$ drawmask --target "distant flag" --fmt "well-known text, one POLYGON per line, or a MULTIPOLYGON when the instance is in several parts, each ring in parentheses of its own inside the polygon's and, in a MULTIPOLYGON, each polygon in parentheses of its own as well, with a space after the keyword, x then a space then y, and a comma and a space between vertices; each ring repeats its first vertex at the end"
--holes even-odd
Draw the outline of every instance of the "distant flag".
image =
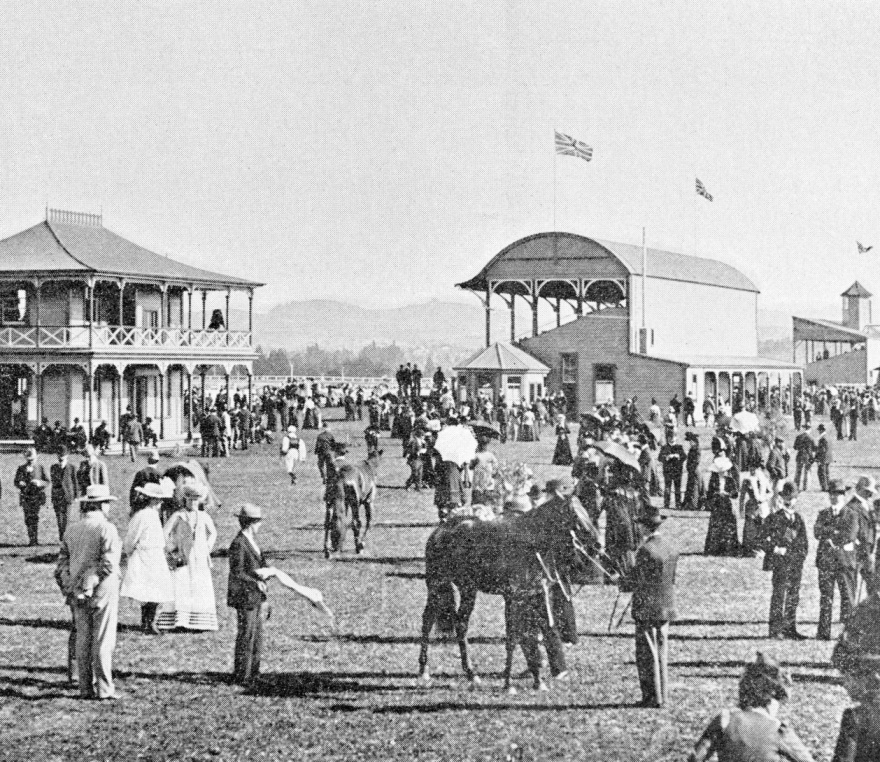
POLYGON ((873 246, 869 246, 865 247, 860 242, 856 241, 858 249, 858 254, 863 254, 867 253, 872 250, 873 246))
POLYGON ((592 157, 593 151, 592 147, 567 135, 555 131, 555 138, 556 154, 578 157, 586 161, 590 161, 592 157))
POLYGON ((696 182, 696 193, 711 202, 713 201, 713 195, 709 194, 704 185, 697 177, 696 182))

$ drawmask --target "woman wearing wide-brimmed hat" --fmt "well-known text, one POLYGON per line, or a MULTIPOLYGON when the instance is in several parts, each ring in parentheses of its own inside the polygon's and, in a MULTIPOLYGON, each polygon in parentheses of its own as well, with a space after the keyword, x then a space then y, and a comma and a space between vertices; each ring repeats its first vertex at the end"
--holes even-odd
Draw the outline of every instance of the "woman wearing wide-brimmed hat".
POLYGON ((158 628, 164 630, 179 628, 194 630, 218 630, 215 596, 211 574, 210 553, 218 536, 213 522, 207 511, 198 509, 207 498, 207 489, 193 480, 185 482, 181 491, 186 503, 185 507, 174 512, 165 526, 165 549, 172 577, 174 595, 173 602, 162 604, 157 622, 158 628))
POLYGON ((738 556, 740 551, 737 529, 737 519, 733 505, 733 498, 739 497, 735 478, 730 474, 734 464, 723 453, 716 456, 710 468, 711 474, 707 491, 707 506, 711 513, 704 545, 704 554, 715 556, 738 556))
POLYGON ((690 762, 702 762, 709 759, 715 754, 720 762, 774 762, 778 760, 789 760, 793 762, 812 762, 813 758, 796 733, 777 717, 780 704, 790 698, 792 683, 790 675, 774 660, 758 652, 755 662, 747 664, 739 683, 739 709, 723 709, 709 724, 690 755, 690 762))
POLYGON ((159 514, 163 501, 172 495, 159 484, 149 483, 134 489, 142 499, 132 503, 132 513, 122 548, 127 558, 127 567, 120 591, 121 595, 141 602, 141 627, 146 633, 161 634, 155 619, 159 604, 174 601, 174 590, 171 575, 165 553, 165 539, 159 514))

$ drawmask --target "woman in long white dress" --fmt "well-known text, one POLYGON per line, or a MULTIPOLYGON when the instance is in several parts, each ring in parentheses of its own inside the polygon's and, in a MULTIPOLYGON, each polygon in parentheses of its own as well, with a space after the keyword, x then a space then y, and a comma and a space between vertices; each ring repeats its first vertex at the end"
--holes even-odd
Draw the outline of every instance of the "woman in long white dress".
POLYGON ((213 521, 207 512, 200 509, 207 497, 206 489, 194 481, 184 485, 182 492, 187 506, 174 512, 165 526, 165 549, 169 564, 173 567, 171 572, 174 595, 173 601, 162 605, 157 622, 161 630, 180 628, 192 630, 214 631, 218 629, 215 597, 212 580, 210 554, 218 536, 213 521))
POLYGON ((172 579, 165 553, 165 539, 159 514, 163 499, 170 496, 160 485, 152 483, 134 489, 149 501, 137 504, 130 519, 123 545, 124 552, 127 557, 127 569, 120 590, 120 595, 141 602, 141 627, 147 633, 162 634, 157 625, 156 616, 159 604, 172 601, 174 597, 172 579))

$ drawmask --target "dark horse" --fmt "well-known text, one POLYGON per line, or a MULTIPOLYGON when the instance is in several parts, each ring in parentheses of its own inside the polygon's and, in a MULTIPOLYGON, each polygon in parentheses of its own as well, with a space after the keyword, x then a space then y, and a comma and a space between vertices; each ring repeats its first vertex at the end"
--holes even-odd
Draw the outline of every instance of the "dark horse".
POLYGON ((360 553, 364 547, 364 543, 371 524, 373 507, 376 490, 376 476, 382 449, 369 454, 366 460, 353 464, 346 463, 339 468, 332 484, 327 484, 327 491, 332 490, 326 504, 324 543, 324 555, 328 559, 331 551, 336 552, 341 550, 350 514, 354 536, 356 553, 360 553), (365 522, 362 526, 360 518, 360 509, 363 505, 365 522))
MULTIPOLYGON (((426 543, 425 559, 428 594, 423 616, 419 666, 421 679, 429 681, 428 658, 429 635, 436 622, 439 630, 454 631, 459 645, 463 670, 470 681, 479 682, 469 658, 467 639, 468 624, 478 592, 504 596, 505 603, 506 641, 505 689, 510 689, 513 656, 517 645, 535 637, 528 625, 538 607, 548 605, 547 589, 560 577, 569 577, 583 571, 584 556, 598 546, 595 529, 586 512, 576 498, 554 498, 526 513, 507 514, 489 522, 468 518, 451 520, 435 529, 426 543), (454 592, 457 588, 460 601, 456 609, 454 592)), ((543 687, 539 673, 540 661, 526 653, 535 688, 543 687)), ((532 654, 537 654, 537 645, 531 645, 532 654)))

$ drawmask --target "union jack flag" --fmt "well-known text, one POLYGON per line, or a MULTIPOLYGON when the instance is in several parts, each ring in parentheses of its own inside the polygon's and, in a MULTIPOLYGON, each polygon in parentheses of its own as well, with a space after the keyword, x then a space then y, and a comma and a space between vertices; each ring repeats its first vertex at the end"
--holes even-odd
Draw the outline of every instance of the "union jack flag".
POLYGON ((696 181, 696 193, 702 196, 712 203, 714 197, 710 194, 709 194, 706 188, 702 182, 697 178, 696 181))
POLYGON ((867 253, 872 250, 873 246, 863 246, 860 242, 856 241, 858 249, 858 254, 863 254, 867 253))
POLYGON ((593 151, 592 147, 567 135, 555 131, 555 149, 557 154, 577 157, 589 162, 592 157, 593 151))

